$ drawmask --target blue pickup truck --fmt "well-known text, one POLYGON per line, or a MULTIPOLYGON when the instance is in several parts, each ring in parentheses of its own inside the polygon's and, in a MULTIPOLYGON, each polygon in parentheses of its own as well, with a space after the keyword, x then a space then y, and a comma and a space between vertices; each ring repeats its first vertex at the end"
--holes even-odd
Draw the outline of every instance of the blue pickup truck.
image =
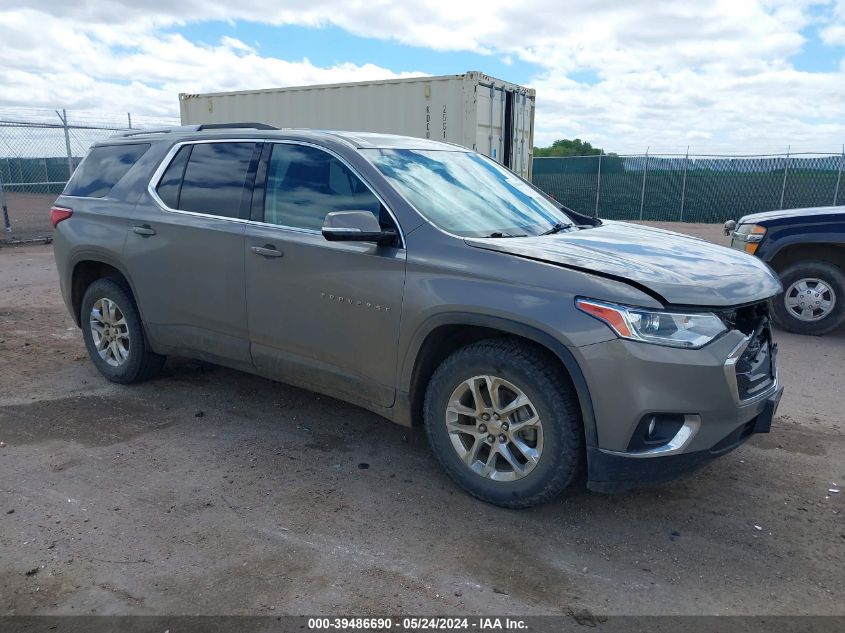
POLYGON ((725 233, 732 237, 731 246, 758 257, 770 265, 779 276, 785 291, 774 299, 772 312, 775 322, 786 330, 800 334, 819 335, 828 333, 839 327, 845 320, 845 206, 836 206, 763 212, 744 216, 738 221, 729 220, 725 225, 725 233))

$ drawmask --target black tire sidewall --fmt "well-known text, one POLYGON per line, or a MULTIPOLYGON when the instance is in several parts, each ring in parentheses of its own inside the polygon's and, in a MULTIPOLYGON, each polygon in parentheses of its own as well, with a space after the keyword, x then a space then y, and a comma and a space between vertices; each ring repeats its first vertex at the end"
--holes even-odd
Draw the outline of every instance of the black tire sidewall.
POLYGON ((566 385, 553 385, 545 372, 540 371, 531 363, 521 362, 520 358, 495 358, 480 348, 475 354, 468 348, 443 363, 433 376, 426 394, 425 419, 426 429, 431 447, 444 469, 461 487, 482 500, 512 508, 526 507, 540 503, 555 496, 575 479, 581 467, 582 437, 580 417, 574 410, 574 394, 567 393, 566 385), (520 388, 533 403, 543 423, 543 452, 537 465, 526 477, 510 482, 499 482, 482 477, 468 468, 459 457, 452 444, 445 423, 445 410, 452 392, 463 381, 475 375, 494 375, 505 379, 520 388))
POLYGON ((84 340, 89 356, 101 374, 113 382, 122 383, 129 383, 139 380, 144 374, 144 362, 147 354, 144 334, 141 319, 134 301, 122 285, 111 279, 100 279, 93 282, 87 289, 81 302, 80 319, 84 340), (126 320, 130 339, 129 357, 126 362, 117 367, 110 365, 98 355, 90 327, 90 313, 95 302, 104 298, 110 299, 117 305, 126 320))
POLYGON ((835 265, 819 261, 809 261, 792 265, 781 272, 780 278, 785 291, 773 299, 773 312, 776 323, 786 330, 794 333, 810 335, 819 335, 827 333, 839 327, 845 320, 845 273, 835 265), (818 278, 830 285, 836 296, 834 308, 831 313, 819 321, 809 322, 801 321, 792 315, 785 305, 786 292, 793 283, 804 278, 818 278))

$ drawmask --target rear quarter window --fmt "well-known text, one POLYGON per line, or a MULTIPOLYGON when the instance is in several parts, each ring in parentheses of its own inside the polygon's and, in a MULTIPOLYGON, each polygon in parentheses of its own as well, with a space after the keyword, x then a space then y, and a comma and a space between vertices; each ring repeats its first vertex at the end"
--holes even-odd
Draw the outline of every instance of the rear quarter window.
POLYGON ((76 170, 65 188, 63 195, 79 197, 90 197, 101 198, 107 196, 112 189, 129 170, 150 147, 149 142, 140 144, 128 144, 94 147, 89 153, 76 170))

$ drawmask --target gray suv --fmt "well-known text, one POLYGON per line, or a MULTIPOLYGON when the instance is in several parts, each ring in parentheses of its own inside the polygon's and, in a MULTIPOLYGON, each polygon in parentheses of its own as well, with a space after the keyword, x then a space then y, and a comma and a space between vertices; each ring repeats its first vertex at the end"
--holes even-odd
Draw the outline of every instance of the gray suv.
POLYGON ((279 380, 354 403, 403 425, 424 425, 434 454, 455 482, 481 500, 508 507, 525 507, 551 499, 586 471, 587 487, 602 492, 670 479, 736 447, 755 432, 768 432, 780 395, 768 303, 782 288, 769 266, 746 254, 674 233, 588 217, 569 210, 494 161, 460 147, 427 140, 379 134, 274 129, 257 123, 174 128, 121 135, 92 147, 52 209, 55 254, 64 298, 82 333, 92 361, 106 378, 124 384, 154 377, 169 354, 189 356, 279 380))

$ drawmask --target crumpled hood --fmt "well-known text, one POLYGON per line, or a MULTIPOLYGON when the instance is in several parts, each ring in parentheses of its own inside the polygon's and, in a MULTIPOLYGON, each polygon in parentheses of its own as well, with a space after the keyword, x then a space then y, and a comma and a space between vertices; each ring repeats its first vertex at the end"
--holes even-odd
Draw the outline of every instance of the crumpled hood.
POLYGON ((598 227, 543 236, 518 238, 467 238, 466 243, 471 246, 537 260, 627 281, 649 290, 668 304, 713 307, 725 307, 766 300, 781 291, 781 284, 769 267, 756 258, 732 249, 669 231, 619 222, 605 221, 598 227))

